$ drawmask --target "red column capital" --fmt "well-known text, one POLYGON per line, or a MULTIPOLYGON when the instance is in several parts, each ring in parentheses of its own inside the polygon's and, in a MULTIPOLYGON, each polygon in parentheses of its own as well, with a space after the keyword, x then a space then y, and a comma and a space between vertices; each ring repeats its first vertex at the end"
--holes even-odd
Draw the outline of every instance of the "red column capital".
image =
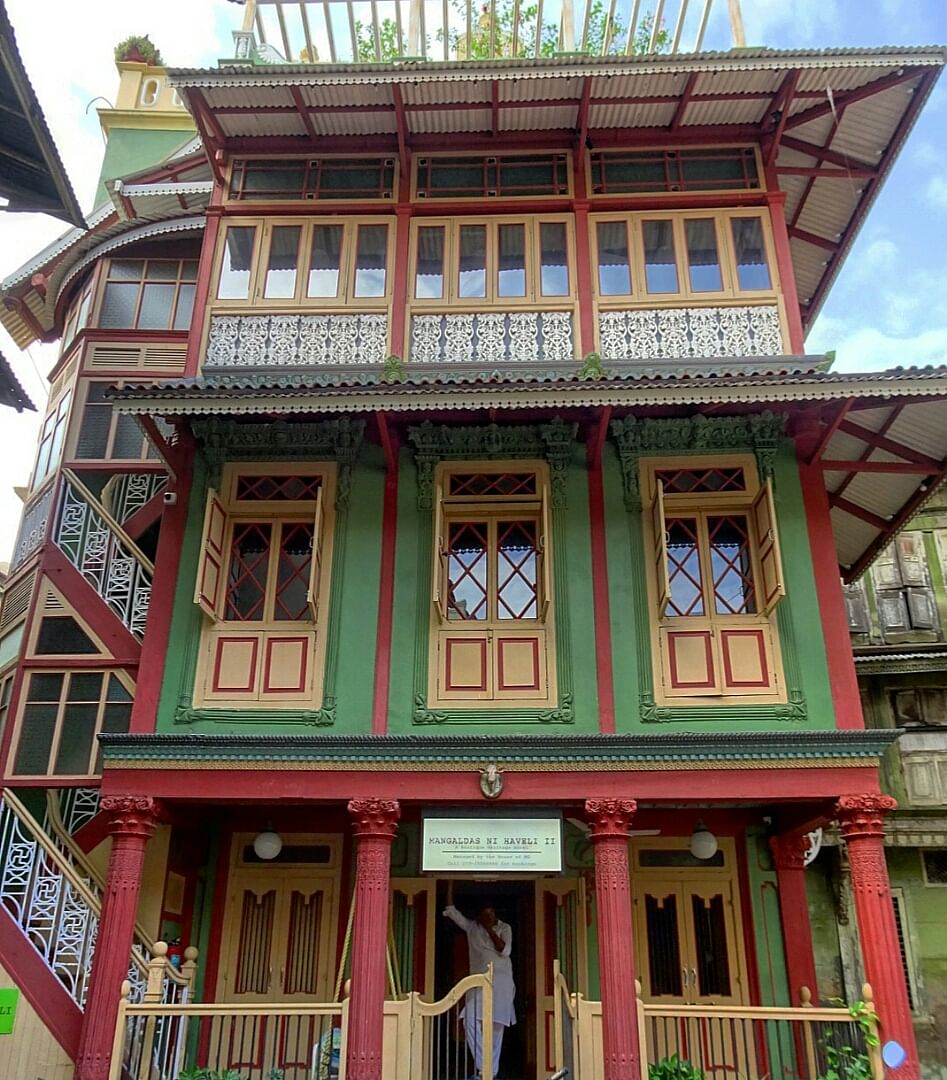
POLYGON ((777 835, 770 838, 769 843, 777 870, 805 870, 805 858, 811 846, 808 834, 798 832, 777 835))
POLYGON ((889 795, 869 793, 867 794, 841 795, 836 805, 836 812, 842 834, 846 841, 867 837, 883 837, 885 817, 897 808, 897 801, 889 795))
POLYGON ((356 837, 376 836, 380 838, 394 838, 400 816, 400 804, 395 800, 372 798, 354 798, 349 801, 347 809, 353 820, 353 829, 356 837))
POLYGON ((107 815, 109 822, 109 834, 114 837, 118 836, 139 837, 146 842, 153 834, 155 829, 164 817, 162 806, 155 798, 144 796, 111 795, 102 797, 99 809, 107 815))
POLYGON ((637 802, 632 799, 604 798, 593 798, 585 801, 585 816, 591 828, 590 838, 594 841, 608 837, 628 837, 632 820, 637 810, 637 802))

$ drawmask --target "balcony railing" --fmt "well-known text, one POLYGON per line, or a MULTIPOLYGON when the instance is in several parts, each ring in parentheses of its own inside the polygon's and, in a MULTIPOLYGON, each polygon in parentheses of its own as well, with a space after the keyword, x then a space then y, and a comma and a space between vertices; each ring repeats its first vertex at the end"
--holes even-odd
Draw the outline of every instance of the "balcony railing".
MULTIPOLYGON (((831 1075, 840 1080, 884 1080, 884 1071, 870 985, 863 986, 863 1005, 856 1009, 812 1007, 810 991, 802 987, 800 1008, 748 1006, 661 1005, 636 1001, 642 1080, 648 1080, 650 1066, 672 1058, 689 1066, 706 1080, 730 1080, 734 1077, 779 1077, 783 1080, 817 1080, 831 1075)), ((584 1080, 602 1080, 604 1073, 602 1054, 602 1004, 571 993, 557 966, 555 975, 554 1046, 557 1069, 569 1068, 569 1076, 579 1076, 584 1080)))
MULTIPOLYGON (((602 5, 590 0, 547 0, 531 5, 519 0, 266 0, 247 0, 242 28, 235 33, 235 60, 244 61, 253 58, 269 63, 378 62, 406 59, 446 61, 470 59, 539 58, 578 53, 597 56, 701 51, 715 0, 614 0, 602 5)), ((738 1, 728 0, 732 45, 745 44, 738 1)))

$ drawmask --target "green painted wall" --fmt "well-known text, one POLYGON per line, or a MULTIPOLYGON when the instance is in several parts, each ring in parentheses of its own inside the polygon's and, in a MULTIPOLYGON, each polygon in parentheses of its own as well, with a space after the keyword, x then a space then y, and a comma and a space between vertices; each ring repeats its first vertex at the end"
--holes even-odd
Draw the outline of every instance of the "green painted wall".
POLYGON ((109 135, 95 196, 95 208, 101 206, 108 198, 105 187, 105 181, 135 173, 161 162, 173 152, 193 138, 195 133, 179 130, 129 129, 113 128, 109 135))
MULTIPOLYGON (((626 512, 618 457, 607 449, 604 469, 615 688, 618 730, 667 730, 670 724, 676 729, 705 730, 711 725, 717 730, 785 730, 787 719, 754 715, 752 720, 740 715, 740 706, 702 705, 655 722, 641 720, 638 696, 650 688, 651 670, 650 655, 636 651, 640 633, 647 630, 646 620, 636 618, 636 611, 647 613, 644 537, 641 514, 626 512)), ((779 629, 787 684, 800 690, 806 703, 806 717, 788 721, 795 728, 830 729, 836 726, 827 663, 800 482, 792 443, 785 439, 775 460, 774 488, 787 595, 778 607, 779 629)))
MULTIPOLYGON (((705 730, 785 729, 787 723, 822 730, 835 725, 800 486, 791 444, 786 443, 776 458, 775 487, 788 596, 780 605, 780 631, 788 684, 802 692, 807 710, 803 718, 770 717, 767 706, 750 716, 742 715, 739 706, 721 707, 709 704, 682 715, 663 715, 659 722, 641 719, 640 695, 650 687, 650 639, 643 576, 645 563, 640 515, 626 512, 617 455, 606 449, 603 471, 617 726, 620 731, 680 729, 705 730)), ((584 446, 576 444, 566 477, 567 507, 553 513, 554 560, 566 559, 565 573, 557 581, 557 653, 564 641, 570 664, 560 664, 560 690, 570 669, 575 716, 572 723, 543 722, 484 709, 449 716, 446 723, 418 723, 415 714, 417 696, 426 697, 433 511, 417 509, 418 481, 413 453, 403 449, 399 463, 398 515, 390 695, 388 731, 433 736, 445 731, 592 732, 599 730, 587 471, 584 446)), ((345 525, 340 521, 333 567, 333 619, 337 620, 336 731, 350 733, 370 731, 373 685, 372 668, 376 641, 385 465, 378 447, 365 442, 352 477, 352 492, 345 525)), ((206 489, 203 465, 197 462, 174 610, 174 619, 157 730, 288 733, 303 730, 291 713, 277 711, 245 718, 199 718, 195 724, 175 727, 176 707, 190 703, 202 618, 192 601, 206 489)))

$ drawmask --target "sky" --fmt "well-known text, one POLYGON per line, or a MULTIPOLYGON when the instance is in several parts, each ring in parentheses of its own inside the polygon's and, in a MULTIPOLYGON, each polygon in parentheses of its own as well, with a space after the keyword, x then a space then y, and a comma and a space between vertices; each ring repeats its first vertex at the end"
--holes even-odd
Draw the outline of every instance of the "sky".
MULTIPOLYGON (((858 237, 807 340, 807 353, 836 352, 836 369, 853 371, 947 362, 947 137, 947 78, 941 77, 858 237)), ((90 211, 104 144, 95 110, 96 98, 112 99, 118 82, 112 55, 114 45, 130 34, 148 34, 170 66, 214 66, 218 57, 232 55, 230 31, 239 28, 243 11, 226 0, 88 0, 82 3, 5 0, 25 65, 83 210, 90 211)), ((947 0, 742 0, 747 43, 778 48, 947 44, 947 0)), ((8 359, 39 412, 16 415, 11 409, 0 409, 0 562, 10 559, 22 506, 13 489, 27 486, 47 393, 46 375, 56 360, 57 346, 35 346, 21 353, 0 327, 0 350, 8 359)), ((65 230, 63 224, 47 217, 0 214, 0 277, 5 277, 65 230)), ((715 0, 705 47, 727 47, 726 0, 715 0)))

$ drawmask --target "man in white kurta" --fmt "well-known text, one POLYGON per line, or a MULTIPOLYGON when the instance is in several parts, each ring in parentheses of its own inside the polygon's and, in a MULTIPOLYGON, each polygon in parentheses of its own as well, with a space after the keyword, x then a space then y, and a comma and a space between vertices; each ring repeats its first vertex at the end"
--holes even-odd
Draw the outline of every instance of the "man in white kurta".
MULTIPOLYGON (((452 904, 448 904, 443 913, 467 934, 470 974, 487 973, 488 965, 493 964, 493 1076, 497 1077, 504 1031, 516 1021, 514 1005, 515 988, 511 961, 512 931, 510 925, 500 920, 491 906, 482 908, 475 920, 468 919, 452 904)), ((482 1043, 481 990, 468 991, 463 1014, 466 1040, 478 1074, 482 1071, 482 1043)))

